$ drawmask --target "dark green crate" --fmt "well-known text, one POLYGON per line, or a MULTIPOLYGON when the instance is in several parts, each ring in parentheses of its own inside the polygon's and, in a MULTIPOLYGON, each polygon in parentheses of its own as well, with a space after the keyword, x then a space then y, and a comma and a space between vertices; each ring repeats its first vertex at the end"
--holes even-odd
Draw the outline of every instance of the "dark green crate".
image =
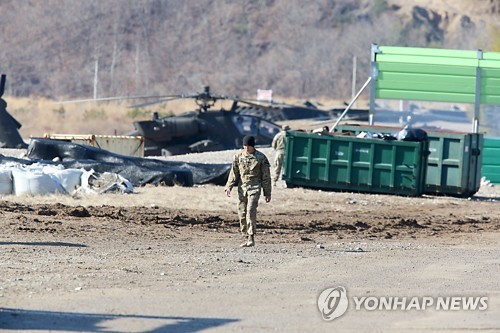
POLYGON ((377 139, 366 139, 299 132, 287 132, 287 138, 284 171, 284 178, 288 186, 297 186, 335 190, 340 190, 417 196, 423 193, 425 182, 425 167, 428 148, 427 142, 386 141, 377 139))
MULTIPOLYGON (((432 194, 440 194, 464 196, 472 196, 479 190, 480 184, 482 159, 481 155, 483 139, 483 135, 479 133, 461 133, 445 131, 426 131, 428 135, 430 156, 428 155, 426 175, 425 193, 432 194)), ((391 134, 399 131, 399 128, 379 126, 369 126, 341 125, 336 127, 336 132, 358 134, 363 131, 370 132, 387 133, 391 134)))
POLYGON ((482 176, 483 176, 492 183, 496 184, 500 184, 500 138, 492 137, 487 137, 483 139, 482 162, 482 176))

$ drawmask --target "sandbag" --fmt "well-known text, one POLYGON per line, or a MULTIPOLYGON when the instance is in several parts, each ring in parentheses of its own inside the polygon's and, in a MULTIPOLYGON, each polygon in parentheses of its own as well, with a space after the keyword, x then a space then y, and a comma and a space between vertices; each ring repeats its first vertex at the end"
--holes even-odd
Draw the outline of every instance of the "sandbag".
POLYGON ((72 194, 81 186, 81 177, 84 171, 80 169, 66 169, 62 166, 56 166, 58 167, 50 166, 45 166, 43 169, 43 173, 52 175, 57 178, 58 182, 60 183, 67 193, 72 194))
POLYGON ((5 170, 0 170, 0 194, 3 195, 13 194, 13 189, 12 172, 10 169, 3 169, 5 170))
POLYGON ((34 196, 36 195, 63 194, 67 193, 56 177, 50 174, 46 174, 38 170, 12 169, 13 187, 13 191, 15 195, 29 195, 34 196))

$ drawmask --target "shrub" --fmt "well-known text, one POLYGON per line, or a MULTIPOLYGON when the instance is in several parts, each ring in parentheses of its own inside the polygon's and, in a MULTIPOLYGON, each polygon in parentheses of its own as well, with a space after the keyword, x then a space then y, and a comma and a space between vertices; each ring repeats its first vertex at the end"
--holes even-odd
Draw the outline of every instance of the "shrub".
POLYGON ((107 117, 106 112, 102 109, 91 109, 89 110, 85 110, 83 115, 83 119, 86 120, 100 119, 103 120, 107 119, 107 117))
POLYGON ((131 119, 144 118, 150 118, 152 113, 151 112, 150 110, 146 110, 143 108, 134 108, 127 111, 127 117, 131 119))
POLYGON ((54 109, 52 111, 53 113, 59 116, 64 117, 66 112, 64 107, 62 106, 58 107, 60 108, 54 109))

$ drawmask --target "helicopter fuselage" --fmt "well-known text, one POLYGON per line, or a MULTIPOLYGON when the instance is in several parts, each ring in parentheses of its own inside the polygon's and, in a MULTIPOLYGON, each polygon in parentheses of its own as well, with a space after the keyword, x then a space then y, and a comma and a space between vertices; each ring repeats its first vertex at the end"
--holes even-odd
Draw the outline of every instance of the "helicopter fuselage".
POLYGON ((280 127, 273 123, 252 115, 243 115, 235 112, 220 110, 221 111, 191 112, 179 116, 160 118, 153 118, 152 120, 140 121, 134 123, 137 133, 145 138, 145 156, 162 155, 166 156, 190 153, 240 148, 242 144, 242 139, 246 134, 255 136, 257 145, 266 146, 270 145, 275 134, 279 131, 280 127))

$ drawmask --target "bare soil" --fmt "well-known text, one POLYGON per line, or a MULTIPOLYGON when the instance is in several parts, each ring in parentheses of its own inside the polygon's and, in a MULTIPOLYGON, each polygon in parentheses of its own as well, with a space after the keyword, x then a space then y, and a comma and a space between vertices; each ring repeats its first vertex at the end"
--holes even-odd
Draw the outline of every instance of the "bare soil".
POLYGON ((241 250, 236 211, 237 196, 226 197, 222 187, 209 185, 189 188, 144 186, 131 195, 109 194, 74 198, 61 196, 39 197, 3 196, 0 201, 0 331, 129 332, 277 331, 292 332, 319 331, 439 331, 500 330, 500 287, 498 283, 500 239, 499 188, 484 186, 472 199, 440 196, 406 197, 386 195, 318 191, 299 188, 287 189, 282 182, 274 189, 272 201, 259 207, 257 246, 241 250), (468 295, 489 297, 488 311, 356 311, 352 303, 345 315, 331 322, 323 321, 316 305, 318 295, 327 287, 343 285, 352 296, 432 296, 468 295))

